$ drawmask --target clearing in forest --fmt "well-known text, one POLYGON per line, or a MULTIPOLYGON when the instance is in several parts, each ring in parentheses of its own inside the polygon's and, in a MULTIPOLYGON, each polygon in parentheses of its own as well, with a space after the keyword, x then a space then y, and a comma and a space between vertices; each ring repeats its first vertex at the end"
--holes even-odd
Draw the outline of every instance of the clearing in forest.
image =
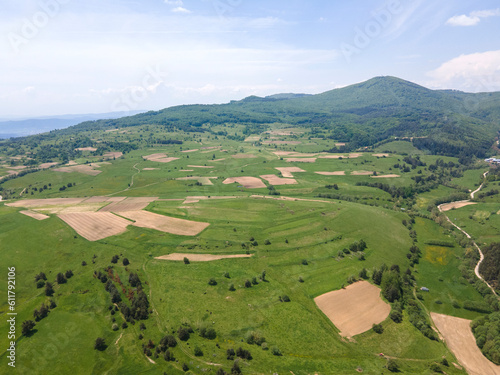
POLYGON ((380 295, 380 289, 366 281, 361 281, 350 285, 343 289, 327 293, 315 298, 315 303, 340 331, 340 335, 346 337, 352 337, 367 331, 372 328, 373 324, 377 324, 383 322, 389 315, 391 308, 389 304, 383 301, 380 295))

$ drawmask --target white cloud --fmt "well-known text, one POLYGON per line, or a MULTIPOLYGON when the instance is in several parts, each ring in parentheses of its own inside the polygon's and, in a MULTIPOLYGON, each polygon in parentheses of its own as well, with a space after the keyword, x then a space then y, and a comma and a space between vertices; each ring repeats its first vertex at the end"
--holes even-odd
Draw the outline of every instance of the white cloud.
POLYGON ((192 12, 191 11, 183 7, 179 6, 180 7, 177 7, 173 9, 172 8, 172 12, 177 13, 183 13, 187 14, 192 12))
POLYGON ((175 6, 181 6, 183 5, 183 1, 181 0, 164 0, 165 4, 175 6))
POLYGON ((500 90, 500 50, 474 54, 462 55, 444 63, 437 69, 428 73, 433 80, 427 84, 431 87, 445 89, 456 89, 475 92, 487 92, 500 90))
POLYGON ((446 24, 452 26, 474 26, 481 22, 481 19, 496 16, 500 16, 500 9, 496 9, 492 10, 474 11, 469 14, 471 15, 458 15, 454 16, 447 20, 446 24))

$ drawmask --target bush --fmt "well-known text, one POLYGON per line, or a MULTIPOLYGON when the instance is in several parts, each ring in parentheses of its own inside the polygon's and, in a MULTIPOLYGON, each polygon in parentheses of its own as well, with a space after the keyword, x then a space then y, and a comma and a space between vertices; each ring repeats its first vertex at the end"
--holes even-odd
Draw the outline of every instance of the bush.
POLYGON ((430 366, 430 370, 437 373, 442 373, 442 370, 440 366, 436 363, 432 363, 430 366))
POLYGON ((283 302, 290 302, 290 299, 288 295, 284 295, 281 297, 280 295, 280 301, 283 302))
POLYGON ((391 372, 397 372, 399 371, 399 367, 397 363, 394 360, 390 359, 389 359, 387 363, 387 369, 391 372))
POLYGON ((104 351, 107 347, 107 346, 104 339, 100 337, 98 337, 95 341, 94 348, 95 350, 104 351))
POLYGON ((271 243, 269 239, 266 239, 264 243, 266 245, 270 245, 271 243))
POLYGON ((37 283, 37 289, 39 289, 45 286, 45 281, 41 280, 38 280, 37 283))
POLYGON ((202 351, 199 347, 195 347, 194 351, 194 355, 198 357, 203 356, 203 352, 202 351))
POLYGON ((187 328, 181 327, 177 330, 178 337, 181 341, 185 341, 189 340, 190 336, 189 330, 187 328))
POLYGON ((111 260, 111 264, 112 263, 116 264, 119 258, 119 257, 118 255, 114 255, 111 260))
POLYGON ((234 284, 230 284, 229 289, 229 291, 235 291, 236 290, 234 284))
POLYGON ((246 280, 244 285, 245 285, 246 288, 250 288, 252 286, 252 282, 251 284, 250 280, 246 280))
POLYGON ((183 371, 187 372, 189 369, 188 365, 185 363, 183 363, 182 367, 183 371))
POLYGON ((398 310, 393 310, 395 311, 391 311, 390 316, 391 320, 392 320, 396 323, 401 323, 403 319, 403 317, 402 312, 398 310))
POLYGON ((65 276, 61 273, 58 273, 56 277, 56 280, 58 284, 63 284, 67 282, 67 280, 65 276))
POLYGON ((308 261, 305 259, 303 259, 301 263, 303 265, 308 265, 308 261))
POLYGON ((213 286, 217 285, 217 280, 216 282, 215 278, 211 278, 208 283, 209 285, 213 286))
POLYGON ((128 266, 130 263, 128 259, 129 258, 124 258, 123 260, 123 264, 124 266, 128 266))
POLYGON ((168 350, 166 350, 165 353, 164 357, 165 361, 169 362, 171 361, 175 361, 175 358, 173 354, 168 350))
POLYGON ((185 256, 183 260, 184 264, 190 264, 190 262, 188 258, 186 257, 185 256))
POLYGON ((229 272, 224 272, 224 277, 230 279, 230 275, 229 272))
POLYGON ((378 334, 382 334, 384 330, 381 324, 373 324, 372 328, 374 332, 376 332, 378 334))
POLYGON ((31 333, 35 326, 36 325, 34 321, 30 320, 27 320, 22 323, 22 335, 27 336, 31 333))
POLYGON ((279 348, 275 346, 274 345, 271 349, 271 353, 276 356, 282 356, 282 354, 279 348))
POLYGON ((116 331, 120 328, 119 327, 115 322, 112 326, 112 330, 115 331, 116 331))

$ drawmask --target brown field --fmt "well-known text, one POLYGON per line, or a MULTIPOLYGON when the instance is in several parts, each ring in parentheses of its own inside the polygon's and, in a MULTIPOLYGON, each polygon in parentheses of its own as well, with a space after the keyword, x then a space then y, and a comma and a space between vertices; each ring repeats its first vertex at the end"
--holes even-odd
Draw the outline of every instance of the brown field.
POLYGON ((97 151, 97 148, 91 147, 86 147, 84 148, 77 148, 74 150, 81 151, 88 151, 93 152, 97 151))
POLYGON ((105 154, 104 153, 103 158, 111 159, 120 157, 124 154, 121 152, 109 152, 105 154))
POLYGON ((327 176, 340 176, 345 175, 345 171, 336 171, 334 172, 314 172, 317 174, 327 176))
POLYGON ((253 177, 236 177, 232 178, 229 178, 224 181, 223 180, 223 184, 228 184, 235 183, 235 182, 241 185, 246 188, 252 189, 257 188, 265 188, 266 186, 259 178, 253 177))
POLYGON ((296 162, 311 163, 315 163, 317 159, 318 158, 286 158, 285 161, 288 162, 296 162))
POLYGON ((127 227, 131 222, 108 212, 77 212, 73 213, 64 213, 57 216, 69 225, 80 235, 90 241, 95 241, 125 232, 127 227))
POLYGON ((281 178, 275 175, 270 174, 272 175, 262 175, 259 177, 265 180, 266 180, 272 185, 278 186, 283 185, 288 185, 297 184, 297 180, 290 178, 281 178))
POLYGON ((193 236, 197 235, 209 226, 209 223, 198 222, 174 218, 145 211, 129 211, 127 212, 120 212, 120 215, 132 220, 135 221, 132 225, 139 227, 153 229, 164 232, 178 235, 193 236))
POLYGON ((85 199, 84 203, 92 203, 111 202, 118 202, 123 200, 127 198, 125 197, 111 197, 99 196, 95 196, 87 199, 85 199))
POLYGON ((350 173, 351 175, 362 176, 373 175, 373 171, 369 172, 371 171, 354 171, 350 173))
POLYGON ((386 174, 388 175, 383 175, 371 176, 371 178, 396 178, 400 177, 400 175, 394 174, 386 174))
POLYGON ((197 203, 201 200, 214 200, 231 199, 235 199, 238 197, 234 196, 187 196, 185 200, 181 199, 181 201, 185 201, 182 203, 185 204, 197 203))
POLYGON ((273 154, 275 154, 277 156, 285 156, 295 154, 298 152, 288 151, 274 151, 273 154))
POLYGON ((27 168, 27 166, 14 166, 16 167, 7 166, 8 169, 15 170, 22 170, 27 168))
POLYGON ((279 168, 274 168, 277 169, 280 173, 281 171, 282 176, 286 178, 292 178, 294 177, 292 173, 305 172, 307 172, 306 171, 298 167, 283 167, 279 168))
POLYGON ((245 142, 255 142, 260 140, 260 136, 249 136, 251 137, 247 137, 245 140, 245 142))
POLYGON ((101 173, 102 173, 102 171, 94 169, 94 167, 98 167, 98 165, 96 164, 87 164, 85 165, 77 165, 65 167, 58 168, 54 169, 54 171, 67 173, 73 173, 75 172, 93 176, 95 176, 101 173))
POLYGON ((390 305, 383 301, 380 296, 380 289, 365 281, 359 281, 343 289, 327 293, 315 298, 315 302, 320 309, 332 322, 339 330, 341 336, 348 337, 352 337, 356 335, 367 331, 373 327, 371 325, 380 323, 388 317, 391 309, 390 305))
POLYGON ((39 168, 44 169, 46 169, 58 164, 57 162, 53 162, 49 163, 43 163, 39 165, 39 168))
POLYGON ((206 186, 213 185, 213 181, 212 183, 211 179, 216 179, 219 177, 181 177, 183 178, 178 178, 175 180, 184 181, 197 181, 201 183, 202 185, 206 186))
POLYGON ((146 171, 150 171, 159 170, 159 168, 144 168, 141 170, 146 171))
POLYGON ((143 159, 155 162, 166 163, 168 163, 179 159, 180 158, 169 157, 164 153, 159 153, 150 155, 146 156, 143 156, 143 159))
POLYGON ((44 220, 49 218, 49 216, 33 211, 28 210, 26 211, 20 211, 21 214, 31 217, 37 220, 44 220))
POLYGON ((443 336, 446 343, 449 348, 454 354, 459 362, 467 371, 469 375, 500 375, 500 367, 489 361, 481 352, 476 343, 474 336, 470 327, 471 320, 463 319, 431 312, 431 317, 437 328, 443 336))
POLYGON ((338 147, 346 146, 346 143, 336 143, 335 146, 338 147))
POLYGON ((192 165, 188 165, 188 167, 193 168, 198 168, 211 169, 215 167, 213 166, 204 166, 192 165))
POLYGON ((445 212, 454 209, 456 209, 470 205, 474 205, 478 203, 472 202, 462 201, 464 202, 454 202, 446 204, 444 204, 440 206, 441 211, 445 212))
POLYGON ((235 154, 237 155, 232 155, 232 158, 239 159, 250 159, 258 157, 252 154, 235 154))
POLYGON ((374 157, 390 157, 390 154, 384 153, 381 153, 377 154, 373 154, 374 157))
POLYGON ((201 254, 192 254, 174 253, 168 255, 157 257, 154 259, 162 260, 183 261, 185 257, 189 259, 189 261, 200 262, 205 262, 219 260, 223 259, 240 258, 249 258, 254 255, 248 254, 250 255, 245 254, 235 255, 223 255, 201 254))
POLYGON ((350 153, 349 156, 349 158, 357 158, 363 156, 363 153, 350 153))
POLYGON ((267 144, 286 145, 298 145, 302 143, 303 142, 297 141, 264 141, 263 144, 267 144))
POLYGON ((179 172, 192 172, 195 170, 179 170, 179 172))
POLYGON ((347 158, 347 156, 343 154, 334 154, 330 155, 321 156, 318 158, 325 159, 334 159, 347 158))
POLYGON ((142 210, 148 206, 152 202, 158 199, 157 197, 139 197, 133 198, 127 198, 123 200, 112 203, 102 208, 99 212, 113 212, 117 213, 125 211, 138 211, 142 210))
POLYGON ((226 158, 222 158, 220 159, 208 160, 208 162, 217 162, 221 161, 226 160, 226 158))
POLYGON ((186 150, 180 152, 182 153, 189 153, 199 151, 199 149, 190 149, 192 150, 186 150))
POLYGON ((75 205, 80 203, 86 199, 84 198, 52 198, 50 199, 34 199, 22 200, 6 204, 7 206, 16 207, 28 207, 26 208, 37 207, 55 206, 66 205, 75 205))

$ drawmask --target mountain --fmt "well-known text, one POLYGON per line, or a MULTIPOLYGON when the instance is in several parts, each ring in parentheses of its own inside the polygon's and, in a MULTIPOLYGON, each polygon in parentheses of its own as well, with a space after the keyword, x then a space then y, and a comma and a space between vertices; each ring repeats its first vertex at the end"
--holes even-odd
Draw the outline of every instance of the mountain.
MULTIPOLYGON (((59 116, 49 116, 34 118, 29 118, 5 120, 0 121, 0 138, 8 138, 32 135, 46 132, 57 129, 62 129, 87 121, 103 119, 110 119, 122 117, 131 113, 121 112, 111 112, 113 113, 93 114, 61 115, 59 116)), ((142 111, 134 111, 132 114, 140 113, 142 111)))
POLYGON ((281 94, 265 97, 252 96, 241 100, 219 105, 187 105, 172 107, 159 111, 152 111, 124 118, 85 122, 62 131, 66 133, 97 129, 105 129, 143 125, 156 125, 189 132, 211 131, 211 126, 234 123, 246 125, 244 135, 262 133, 271 123, 281 123, 285 126, 298 126, 308 128, 317 136, 348 143, 347 150, 370 146, 398 137, 411 137, 415 146, 431 153, 446 155, 475 155, 482 158, 491 146, 500 129, 500 92, 473 94, 450 90, 434 90, 394 77, 376 77, 365 82, 315 95, 293 94, 281 94))

